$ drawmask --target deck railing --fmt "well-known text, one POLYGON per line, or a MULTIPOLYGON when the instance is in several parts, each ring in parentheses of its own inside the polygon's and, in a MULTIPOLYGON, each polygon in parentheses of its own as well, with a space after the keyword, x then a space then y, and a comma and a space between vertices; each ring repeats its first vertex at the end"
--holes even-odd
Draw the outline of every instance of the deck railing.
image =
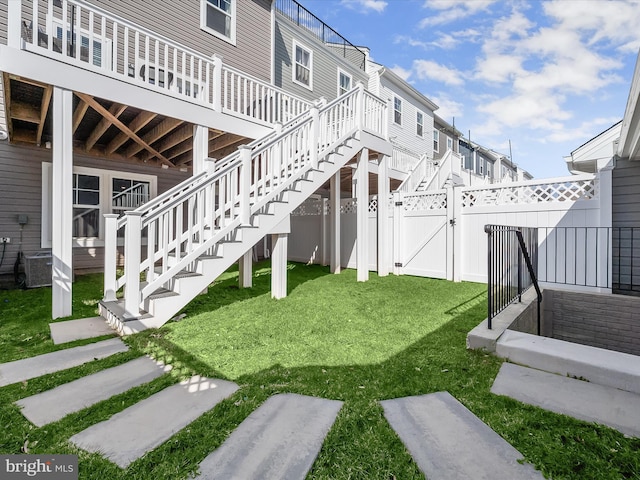
POLYGON ((114 15, 102 8, 79 0, 12 0, 8 2, 7 35, 8 45, 89 70, 193 103, 200 104, 216 110, 251 119, 262 124, 287 121, 310 107, 310 103, 270 84, 226 65, 216 56, 210 57, 127 20, 114 15))
MULTIPOLYGON (((318 167, 318 162, 348 138, 364 129, 363 112, 377 101, 381 107, 369 110, 379 111, 380 117, 370 125, 380 124, 386 116, 386 104, 365 91, 362 83, 356 88, 323 107, 313 106, 309 114, 267 141, 256 142, 253 146, 240 147, 239 152, 191 178, 141 207, 127 213, 120 219, 112 215, 106 215, 105 260, 105 300, 115 300, 115 292, 124 287, 126 316, 133 318, 138 317, 141 303, 199 257, 207 253, 214 254, 217 244, 226 239, 233 239, 239 226, 250 224, 251 217, 293 185, 301 176, 318 167), (118 278, 116 274, 116 240, 119 230, 124 230, 125 256, 124 274, 118 278), (142 235, 147 237, 146 247, 142 245, 142 235)), ((386 139, 386 127, 372 133, 386 139)))

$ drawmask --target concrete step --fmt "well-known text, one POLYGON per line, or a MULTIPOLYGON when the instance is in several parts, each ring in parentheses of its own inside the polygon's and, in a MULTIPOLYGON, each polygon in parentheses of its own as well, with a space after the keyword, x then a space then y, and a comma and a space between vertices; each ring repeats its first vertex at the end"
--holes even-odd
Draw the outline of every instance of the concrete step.
POLYGON ((543 479, 542 475, 529 464, 517 462, 523 457, 520 453, 447 392, 438 392, 432 394, 381 401, 385 416, 404 444, 423 473, 429 480, 478 479, 496 480, 543 479))
POLYGON ((110 419, 94 425, 71 437, 70 441, 80 448, 92 452, 99 452, 122 468, 126 468, 129 464, 161 444, 177 432, 236 391, 239 387, 234 383, 226 381, 195 376, 188 380, 167 388, 109 418, 110 419))
POLYGON ((621 390, 555 374, 507 363, 503 363, 491 389, 492 393, 511 397, 522 402, 579 419, 606 425, 630 436, 640 437, 640 395, 621 390))
POLYGON ((564 341, 555 339, 506 330, 496 343, 496 354, 514 363, 556 374, 585 379, 590 382, 640 394, 640 357, 628 354, 564 341))
POLYGON ((264 404, 245 419, 224 443, 200 464, 200 478, 209 480, 218 479, 230 480, 271 479, 303 480, 311 468, 326 436, 342 406, 343 402, 293 394, 280 394, 269 398, 264 404))
POLYGON ((35 425, 39 427, 59 420, 69 414, 90 406, 135 387, 149 382, 170 370, 170 366, 165 366, 147 357, 142 357, 121 365, 101 371, 36 395, 19 400, 15 403, 22 408, 22 414, 35 425))
POLYGON ((82 346, 71 348, 16 361, 0 364, 0 387, 78 366, 91 361, 105 358, 117 353, 126 352, 129 348, 119 338, 115 338, 82 346))
POLYGON ((82 339, 93 338, 106 335, 112 335, 116 333, 109 326, 102 317, 91 317, 89 318, 50 323, 49 325, 52 339, 54 344, 60 344, 82 339))

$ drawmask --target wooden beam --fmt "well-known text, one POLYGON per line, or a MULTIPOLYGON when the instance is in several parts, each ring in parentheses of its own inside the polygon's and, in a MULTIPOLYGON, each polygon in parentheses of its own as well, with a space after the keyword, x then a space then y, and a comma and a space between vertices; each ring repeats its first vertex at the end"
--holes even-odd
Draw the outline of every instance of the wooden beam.
POLYGON ((74 112, 73 117, 73 126, 72 124, 73 133, 75 133, 79 125, 84 117, 87 110, 89 106, 87 103, 82 100, 80 100, 74 112))
POLYGON ((209 153, 222 149, 229 146, 235 143, 240 140, 246 141, 246 143, 250 143, 248 142, 245 137, 239 135, 231 134, 226 134, 222 136, 209 141, 209 153))
MULTIPOLYGON (((158 114, 146 111, 143 111, 136 116, 130 123, 129 128, 132 132, 136 133, 157 116, 158 114)), ((129 138, 127 135, 121 132, 112 139, 107 146, 105 151, 108 155, 112 154, 126 142, 129 138)))
MULTIPOLYGON (((149 132, 144 135, 141 139, 147 144, 151 144, 169 133, 183 123, 183 121, 172 118, 166 118, 149 132)), ((141 151, 140 144, 136 145, 133 145, 126 150, 125 154, 127 157, 131 157, 141 151)))
POLYGON ((88 137, 85 144, 85 151, 90 151, 97 142, 113 123, 111 119, 117 118, 126 110, 127 106, 117 103, 113 103, 109 109, 110 117, 103 117, 98 124, 88 137))
POLYGON ((7 128, 9 136, 9 140, 13 142, 13 124, 11 116, 10 118, 11 103, 11 99, 10 76, 4 72, 3 77, 4 96, 5 110, 5 116, 7 124, 7 128))
MULTIPOLYGON (((185 141, 193 137, 193 126, 190 124, 186 124, 166 136, 156 144, 156 149, 164 154, 170 159, 173 158, 166 153, 168 150, 185 141)), ((149 158, 148 154, 140 156, 144 160, 149 158)))
MULTIPOLYGON (((188 152, 192 152, 193 146, 193 141, 184 141, 183 143, 170 150, 166 152, 166 156, 170 159, 176 164, 176 158, 188 152)), ((182 158, 179 160, 183 160, 182 158)))
POLYGON ((44 90, 41 104, 40 119, 36 135, 36 144, 40 147, 45 122, 52 96, 53 88, 52 86, 46 86, 44 90))
POLYGON ((46 88, 48 85, 44 83, 26 78, 16 75, 11 74, 10 79, 42 88, 46 88))
POLYGON ((40 113, 39 108, 25 103, 14 101, 11 110, 10 114, 13 119, 25 121, 31 123, 38 124, 40 121, 40 113))
POLYGON ((145 149, 149 151, 164 164, 171 167, 176 166, 152 147, 145 141, 139 137, 118 119, 112 116, 108 110, 98 103, 95 99, 88 95, 77 92, 74 92, 77 96, 89 104, 92 108, 105 117, 113 117, 111 119, 112 123, 124 133, 132 140, 142 147, 141 149, 145 149))
POLYGON ((23 129, 13 130, 13 134, 11 139, 13 143, 27 143, 32 145, 35 141, 35 131, 23 129))
POLYGON ((220 159, 225 157, 230 154, 235 152, 239 146, 247 143, 247 139, 241 138, 235 142, 223 148, 210 152, 210 157, 213 158, 220 159))

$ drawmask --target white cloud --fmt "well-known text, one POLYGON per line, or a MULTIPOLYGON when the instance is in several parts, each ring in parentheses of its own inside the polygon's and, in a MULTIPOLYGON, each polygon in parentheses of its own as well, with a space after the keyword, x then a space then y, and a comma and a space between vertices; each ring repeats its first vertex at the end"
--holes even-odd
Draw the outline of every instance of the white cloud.
POLYGON ((464 84, 463 74, 459 71, 429 60, 414 60, 412 70, 418 78, 422 80, 427 79, 433 80, 453 86, 459 86, 464 84))
POLYGON ((434 15, 424 18, 419 25, 422 28, 430 26, 447 24, 476 14, 481 11, 487 10, 490 5, 496 0, 429 0, 425 2, 425 7, 440 12, 434 15))
POLYGON ((449 123, 452 123, 454 118, 461 119, 464 115, 464 104, 453 99, 447 94, 443 92, 439 92, 437 96, 429 98, 440 107, 436 110, 437 115, 449 123))
POLYGON ((611 126, 620 120, 620 118, 612 117, 600 117, 592 120, 585 121, 573 128, 565 128, 551 132, 546 138, 550 142, 558 143, 570 141, 576 143, 583 142, 595 136, 607 128, 611 126))
POLYGON ((401 77, 403 80, 408 81, 411 75, 411 70, 408 70, 396 65, 394 65, 391 69, 394 73, 401 77))
POLYGON ((342 0, 341 3, 345 6, 354 10, 358 10, 362 13, 369 13, 370 11, 374 11, 378 13, 382 13, 385 9, 388 4, 388 2, 384 0, 342 0))

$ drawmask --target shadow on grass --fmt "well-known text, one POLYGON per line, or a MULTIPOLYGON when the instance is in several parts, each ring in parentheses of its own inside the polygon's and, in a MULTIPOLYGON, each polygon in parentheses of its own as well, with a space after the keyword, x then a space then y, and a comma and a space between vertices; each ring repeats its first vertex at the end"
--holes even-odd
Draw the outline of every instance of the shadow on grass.
MULTIPOLYGON (((188 316, 193 316, 207 312, 212 312, 227 305, 268 294, 271 290, 271 282, 270 261, 266 260, 254 264, 251 288, 239 288, 237 266, 236 264, 211 285, 216 289, 210 288, 209 293, 198 296, 182 310, 188 316)), ((307 265, 295 263, 289 263, 287 267, 288 271, 288 278, 287 291, 289 295, 300 285, 329 274, 329 267, 314 265, 307 265), (290 274, 295 271, 294 275, 290 274)))

